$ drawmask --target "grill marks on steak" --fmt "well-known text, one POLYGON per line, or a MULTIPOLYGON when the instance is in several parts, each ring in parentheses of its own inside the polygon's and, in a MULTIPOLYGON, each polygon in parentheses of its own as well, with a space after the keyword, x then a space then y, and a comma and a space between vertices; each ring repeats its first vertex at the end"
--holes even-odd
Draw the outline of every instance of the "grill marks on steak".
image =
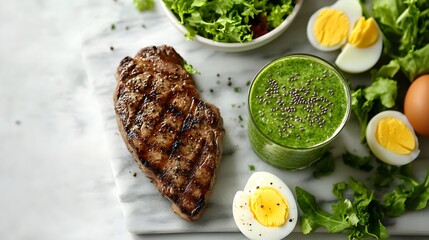
POLYGON ((115 107, 120 131, 130 151, 141 168, 157 187, 161 194, 172 201, 174 212, 186 220, 194 220, 198 218, 205 207, 214 184, 222 153, 222 140, 224 133, 223 122, 218 109, 214 106, 201 100, 190 75, 183 67, 184 61, 181 57, 172 47, 166 46, 144 48, 133 58, 127 57, 122 60, 117 71, 117 86, 114 96, 115 107))

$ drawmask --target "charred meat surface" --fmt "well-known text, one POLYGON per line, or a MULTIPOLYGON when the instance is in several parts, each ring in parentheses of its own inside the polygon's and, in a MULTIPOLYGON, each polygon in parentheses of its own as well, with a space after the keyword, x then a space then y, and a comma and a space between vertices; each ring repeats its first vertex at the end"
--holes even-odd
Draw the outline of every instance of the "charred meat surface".
POLYGON ((117 85, 114 95, 114 106, 120 132, 128 148, 141 169, 153 182, 161 194, 172 202, 173 211, 185 220, 192 221, 198 219, 206 206, 213 187, 222 156, 222 140, 224 135, 223 120, 217 107, 204 101, 200 98, 191 75, 184 68, 185 61, 172 47, 163 45, 158 47, 147 47, 140 50, 134 58, 126 57, 121 61, 116 73, 117 85))

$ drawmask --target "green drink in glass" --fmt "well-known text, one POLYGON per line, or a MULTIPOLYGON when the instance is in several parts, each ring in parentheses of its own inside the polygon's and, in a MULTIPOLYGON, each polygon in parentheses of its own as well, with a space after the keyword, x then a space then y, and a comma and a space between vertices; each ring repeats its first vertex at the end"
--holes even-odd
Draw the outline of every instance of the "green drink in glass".
POLYGON ((261 159, 278 168, 293 170, 306 168, 319 159, 326 151, 330 143, 341 131, 349 118, 351 111, 351 102, 350 91, 345 78, 339 70, 325 60, 311 55, 301 54, 294 54, 279 58, 269 63, 260 70, 253 80, 249 90, 248 98, 249 114, 249 137, 252 148, 261 159))

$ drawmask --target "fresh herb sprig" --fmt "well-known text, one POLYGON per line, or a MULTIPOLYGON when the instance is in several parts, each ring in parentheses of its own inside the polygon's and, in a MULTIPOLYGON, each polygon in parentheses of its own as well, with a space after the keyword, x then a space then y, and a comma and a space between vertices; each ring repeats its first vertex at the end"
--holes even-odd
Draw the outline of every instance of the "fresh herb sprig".
POLYGON ((197 69, 193 67, 194 66, 185 62, 184 65, 184 69, 190 74, 200 74, 200 73, 197 69))
POLYGON ((388 237, 389 235, 384 225, 386 218, 393 218, 398 217, 409 211, 416 211, 421 210, 427 207, 429 202, 429 168, 425 178, 421 182, 413 175, 412 164, 399 167, 390 165, 382 162, 373 156, 358 156, 346 151, 343 155, 343 159, 348 165, 365 171, 375 170, 372 178, 372 184, 369 188, 363 183, 351 177, 348 183, 342 182, 335 184, 333 188, 333 193, 336 197, 337 201, 332 207, 332 212, 324 211, 312 194, 299 187, 296 188, 297 201, 303 213, 301 220, 301 229, 304 234, 308 234, 313 232, 322 227, 326 228, 329 233, 341 233, 346 232, 349 239, 362 239, 371 237, 377 239, 383 239, 388 237), (374 170, 373 168, 376 163, 379 166, 374 170))
POLYGON ((348 239, 353 240, 362 239, 372 237, 376 239, 386 239, 389 235, 385 227, 382 223, 384 215, 380 202, 374 198, 373 192, 369 191, 364 184, 350 177, 349 183, 341 182, 334 185, 333 189, 333 193, 338 199, 337 203, 331 206, 333 211, 330 213, 322 209, 317 202, 316 198, 311 194, 300 187, 296 187, 297 202, 303 213, 301 220, 301 229, 304 234, 312 233, 321 227, 325 227, 329 233, 338 233, 347 232, 348 239), (352 191, 353 197, 351 198, 346 197, 346 191, 352 191))
POLYGON ((143 11, 152 10, 154 7, 154 0, 133 0, 133 3, 135 6, 139 11, 143 11))

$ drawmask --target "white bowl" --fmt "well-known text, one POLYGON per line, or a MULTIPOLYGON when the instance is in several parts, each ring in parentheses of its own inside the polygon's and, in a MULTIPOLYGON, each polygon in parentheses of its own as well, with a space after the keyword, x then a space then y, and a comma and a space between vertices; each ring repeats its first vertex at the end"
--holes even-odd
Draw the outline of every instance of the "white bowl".
MULTIPOLYGON (((195 36, 193 40, 203 44, 220 51, 229 52, 237 52, 251 50, 266 44, 273 40, 282 34, 289 26, 293 21, 298 13, 302 5, 303 0, 295 0, 295 4, 294 8, 292 12, 279 26, 267 33, 249 42, 241 43, 233 43, 217 42, 207 38, 197 35, 195 36)), ((174 14, 167 8, 162 0, 160 0, 162 7, 164 11, 167 16, 176 27, 184 34, 188 32, 186 28, 180 23, 174 14)))

